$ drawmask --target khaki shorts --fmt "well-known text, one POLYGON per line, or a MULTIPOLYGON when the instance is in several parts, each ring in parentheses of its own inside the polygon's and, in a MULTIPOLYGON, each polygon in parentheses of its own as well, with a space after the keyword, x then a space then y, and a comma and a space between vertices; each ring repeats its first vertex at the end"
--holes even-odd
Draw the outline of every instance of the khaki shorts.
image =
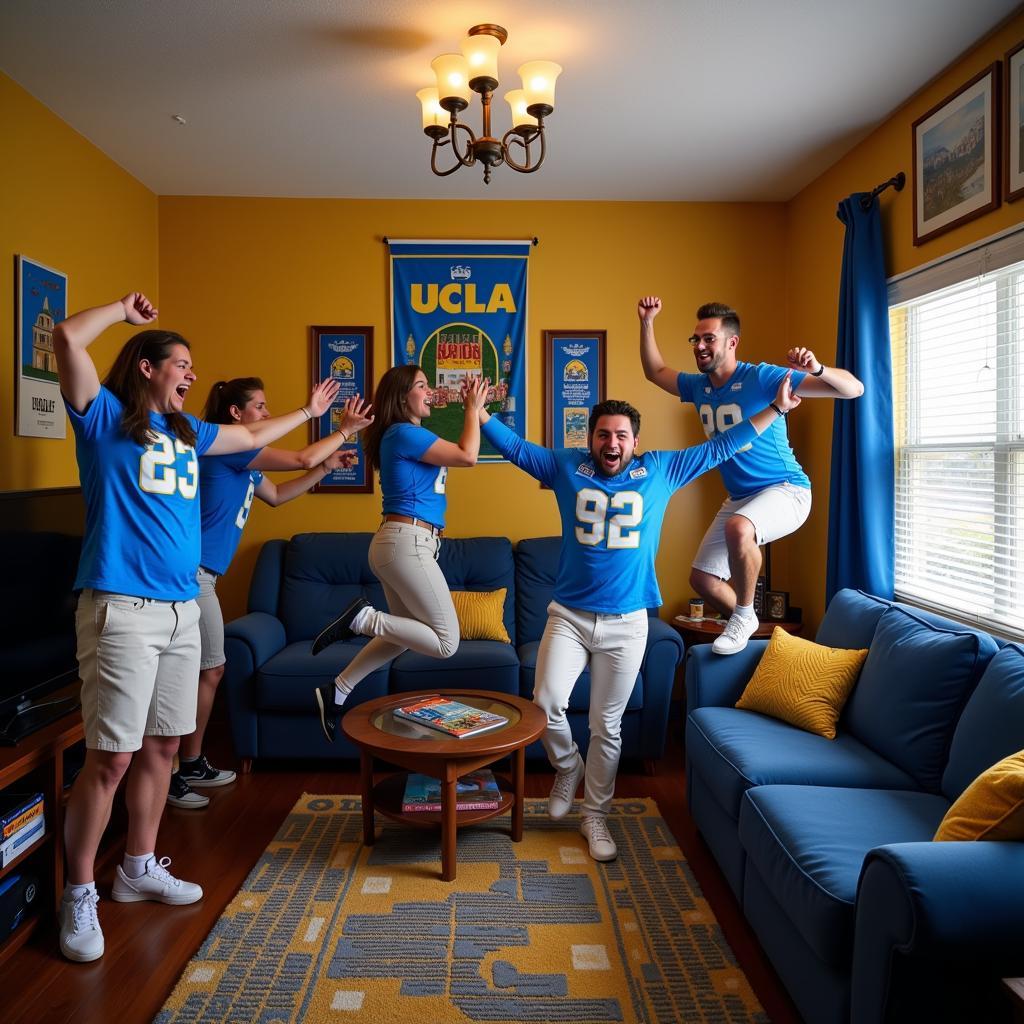
POLYGON ((796 531, 809 517, 812 499, 810 489, 786 483, 774 485, 743 499, 726 499, 709 528, 692 563, 694 568, 726 580, 730 578, 731 573, 725 534, 725 523, 734 515, 742 515, 750 521, 754 528, 758 545, 772 542, 796 531))
POLYGON ((125 753, 140 749, 144 735, 181 736, 195 731, 200 653, 199 609, 196 601, 165 602, 87 589, 80 594, 76 616, 79 670, 82 680, 81 698, 87 748, 125 753))
POLYGON ((226 661, 224 650, 224 623, 222 611, 215 589, 218 576, 201 567, 196 574, 200 590, 197 600, 200 612, 201 658, 200 667, 203 671, 224 665, 226 661))

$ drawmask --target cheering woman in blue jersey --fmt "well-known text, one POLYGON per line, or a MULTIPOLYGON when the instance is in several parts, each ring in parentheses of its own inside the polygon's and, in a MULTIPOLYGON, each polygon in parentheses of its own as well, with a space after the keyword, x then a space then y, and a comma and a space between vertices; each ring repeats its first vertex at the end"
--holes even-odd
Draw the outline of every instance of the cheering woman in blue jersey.
POLYGON ((620 723, 647 648, 647 609, 662 604, 654 567, 664 515, 672 493, 732 456, 801 401, 791 393, 787 375, 770 406, 707 443, 680 451, 654 451, 636 455, 641 415, 628 403, 608 400, 593 407, 589 421, 589 449, 550 450, 527 442, 482 410, 483 434, 507 459, 554 490, 562 521, 562 543, 554 593, 537 658, 534 701, 548 716, 542 741, 557 775, 548 801, 551 818, 561 818, 570 810, 578 784, 586 776, 581 830, 596 861, 613 860, 618 852, 607 823, 621 748, 620 723), (573 686, 589 663, 591 681, 588 754, 584 765, 565 716, 573 686))
MULTIPOLYGON (((305 493, 336 468, 347 463, 354 453, 338 451, 340 445, 371 422, 370 406, 358 396, 346 400, 337 430, 298 451, 268 447, 247 452, 202 457, 200 461, 200 500, 202 520, 202 548, 198 575, 200 619, 202 645, 195 732, 181 738, 179 770, 172 775, 167 800, 175 806, 193 810, 208 805, 209 797, 192 789, 224 786, 235 780, 235 772, 212 766, 202 752, 202 744, 225 663, 223 617, 215 589, 217 578, 227 570, 239 543, 254 497, 274 508, 305 493), (264 471, 302 470, 309 471, 278 485, 264 476, 264 471)), ((262 380, 254 376, 216 382, 211 389, 201 418, 210 423, 247 425, 271 418, 262 380)))
POLYGON ((448 585, 436 561, 446 514, 445 486, 448 468, 476 465, 480 437, 479 412, 486 400, 487 380, 474 379, 464 390, 465 419, 458 444, 441 439, 420 424, 430 413, 430 392, 425 374, 416 366, 397 366, 384 373, 374 395, 376 419, 364 432, 364 449, 372 467, 379 470, 383 502, 383 521, 369 548, 369 563, 384 588, 389 612, 374 610, 364 598, 358 598, 314 640, 313 654, 340 640, 359 634, 373 637, 331 683, 316 689, 315 695, 325 736, 332 741, 343 703, 356 684, 408 648, 438 658, 449 658, 459 646, 459 627, 448 585))
POLYGON ((73 961, 92 961, 103 955, 104 944, 96 910, 95 857, 118 784, 131 764, 126 789, 128 824, 125 860, 117 867, 111 895, 119 902, 154 900, 169 904, 189 904, 202 897, 202 889, 167 872, 168 858, 156 859, 154 851, 179 736, 194 731, 200 648, 196 575, 200 555, 199 456, 252 450, 270 443, 329 407, 338 385, 327 380, 316 388, 306 408, 250 426, 212 426, 182 412, 194 376, 188 342, 173 332, 147 329, 124 344, 102 386, 87 347, 107 328, 122 322, 145 326, 158 314, 142 293, 131 293, 120 300, 75 314, 55 327, 53 339, 61 390, 73 428, 86 513, 85 533, 75 589, 81 591, 75 620, 87 752, 84 767, 76 778, 66 812, 67 886, 59 909, 61 953, 73 961))

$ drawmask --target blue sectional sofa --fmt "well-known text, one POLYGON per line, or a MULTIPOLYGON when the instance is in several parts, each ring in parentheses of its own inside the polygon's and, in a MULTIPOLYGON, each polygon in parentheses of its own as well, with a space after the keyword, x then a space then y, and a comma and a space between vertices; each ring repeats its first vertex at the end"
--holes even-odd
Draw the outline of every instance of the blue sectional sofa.
MULTIPOLYGON (((247 769, 255 758, 357 758, 359 753, 342 735, 331 745, 322 736, 312 690, 330 681, 351 659, 366 639, 334 644, 315 658, 310 652, 311 639, 350 601, 361 594, 378 607, 386 607, 383 591, 368 564, 369 533, 312 533, 267 542, 260 551, 250 585, 248 614, 226 625, 226 668, 223 681, 235 750, 247 769)), ((491 591, 505 587, 504 623, 512 644, 488 640, 463 640, 451 659, 437 660, 408 650, 388 665, 362 681, 349 699, 354 704, 387 694, 452 687, 487 689, 531 698, 537 652, 554 586, 560 537, 521 540, 515 550, 506 538, 444 539, 438 562, 452 590, 491 591)), ((684 651, 679 635, 652 611, 646 656, 622 721, 623 756, 643 759, 649 771, 663 754, 673 682, 684 651)), ((589 673, 585 671, 573 692, 568 715, 574 736, 585 754, 588 739, 589 673)), ((539 741, 526 750, 530 758, 545 756, 539 741)))
POLYGON ((816 639, 822 645, 870 650, 832 741, 734 706, 768 643, 755 640, 739 655, 717 658, 706 646, 690 648, 686 664, 688 711, 686 730, 687 792, 690 811, 766 952, 807 1024, 1000 1021, 1008 1011, 998 990, 999 976, 1024 975, 1024 842, 932 842, 932 837, 951 802, 986 768, 1024 747, 1024 647, 1001 643, 982 631, 849 589, 833 598, 816 639))

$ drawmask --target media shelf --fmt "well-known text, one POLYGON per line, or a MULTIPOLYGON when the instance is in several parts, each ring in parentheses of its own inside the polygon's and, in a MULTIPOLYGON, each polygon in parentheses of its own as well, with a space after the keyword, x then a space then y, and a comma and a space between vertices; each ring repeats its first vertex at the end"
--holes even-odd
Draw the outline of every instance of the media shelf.
POLYGON ((36 908, 10 935, 0 938, 0 965, 8 960, 28 939, 45 915, 55 922, 55 913, 64 888, 64 859, 63 830, 65 803, 64 784, 64 752, 84 739, 84 728, 80 712, 77 708, 20 740, 17 745, 0 747, 0 791, 31 775, 33 788, 43 792, 47 834, 0 870, 0 881, 24 865, 30 865, 33 873, 40 877, 36 908))

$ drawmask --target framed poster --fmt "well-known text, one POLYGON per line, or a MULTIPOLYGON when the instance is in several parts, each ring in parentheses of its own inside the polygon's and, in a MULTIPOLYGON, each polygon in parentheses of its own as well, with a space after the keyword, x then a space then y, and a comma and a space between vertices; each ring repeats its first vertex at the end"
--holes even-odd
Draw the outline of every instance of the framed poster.
POLYGON ((16 409, 15 430, 17 435, 61 439, 66 437, 66 413, 59 389, 57 369, 52 340, 54 327, 65 318, 67 307, 68 275, 19 254, 16 258, 16 303, 15 348, 16 409))
POLYGON ((543 332, 545 376, 545 446, 552 448, 588 448, 588 415, 592 406, 605 399, 606 370, 605 366, 606 332, 602 330, 554 330, 543 332))
MULTIPOLYGON (((372 369, 373 327, 310 326, 312 379, 314 385, 329 376, 339 381, 340 387, 332 406, 324 415, 310 422, 311 438, 314 442, 339 428, 345 400, 358 394, 369 401, 372 396, 373 373, 372 369)), ((340 450, 353 452, 355 457, 350 466, 332 471, 314 488, 315 492, 373 493, 373 474, 364 454, 361 437, 357 434, 341 445, 340 450)))
POLYGON ((914 245, 919 245, 953 228, 997 208, 1001 201, 999 152, 1000 62, 985 69, 913 124, 914 245))
POLYGON ((1024 196, 1024 40, 1006 54, 1004 106, 1005 110, 1004 165, 1004 189, 1006 201, 1012 202, 1024 196))

